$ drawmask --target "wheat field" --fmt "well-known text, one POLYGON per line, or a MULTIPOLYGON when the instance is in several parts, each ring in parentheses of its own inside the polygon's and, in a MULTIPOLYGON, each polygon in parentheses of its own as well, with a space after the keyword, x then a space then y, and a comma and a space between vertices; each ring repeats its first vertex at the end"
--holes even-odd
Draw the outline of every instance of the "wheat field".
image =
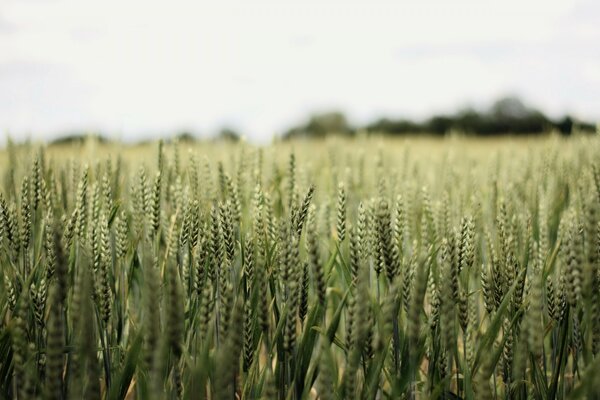
POLYGON ((246 143, 152 143, 136 146, 87 142, 80 146, 10 145, 0 152, 0 271, 0 398, 13 399, 554 399, 600 399, 600 217, 600 136, 478 139, 455 136, 442 139, 365 137, 279 142, 260 147, 246 143))

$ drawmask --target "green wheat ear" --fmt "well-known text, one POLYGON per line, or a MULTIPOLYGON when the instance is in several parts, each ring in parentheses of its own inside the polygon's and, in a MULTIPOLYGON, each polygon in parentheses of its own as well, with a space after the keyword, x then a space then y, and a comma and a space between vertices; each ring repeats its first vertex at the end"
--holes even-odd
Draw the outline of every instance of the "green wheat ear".
POLYGON ((56 256, 56 271, 54 284, 51 289, 50 302, 50 308, 47 331, 46 374, 44 382, 44 397, 48 399, 62 399, 63 395, 63 379, 65 335, 64 334, 65 330, 64 307, 67 296, 67 261, 64 252, 57 227, 55 227, 54 240, 54 248, 56 256))
POLYGON ((317 378, 316 385, 318 395, 321 400, 336 399, 337 373, 334 371, 335 367, 329 343, 326 338, 321 338, 320 354, 319 359, 319 374, 317 378))
POLYGON ((326 284, 325 275, 321 259, 317 234, 315 224, 315 213, 314 206, 309 210, 307 224, 307 237, 306 241, 307 251, 315 285, 317 295, 320 304, 325 304, 326 300, 326 284))
POLYGON ((29 301, 28 290, 23 290, 16 305, 11 334, 13 366, 14 379, 18 389, 18 396, 22 397, 26 395, 24 391, 27 371, 25 366, 30 357, 27 340, 27 310, 29 301))
POLYGON ((340 183, 338 187, 338 192, 336 210, 336 229, 338 240, 341 244, 344 240, 346 235, 346 193, 345 188, 343 183, 340 183))
MULTIPOLYGON (((239 369, 239 360, 243 347, 243 335, 240 335, 238 331, 234 330, 230 330, 224 337, 224 344, 219 350, 216 361, 216 368, 214 381, 215 393, 215 398, 231 398, 234 392, 234 385, 237 373, 239 369)), ((236 327, 243 325, 243 307, 240 300, 234 303, 231 319, 232 323, 236 327)))

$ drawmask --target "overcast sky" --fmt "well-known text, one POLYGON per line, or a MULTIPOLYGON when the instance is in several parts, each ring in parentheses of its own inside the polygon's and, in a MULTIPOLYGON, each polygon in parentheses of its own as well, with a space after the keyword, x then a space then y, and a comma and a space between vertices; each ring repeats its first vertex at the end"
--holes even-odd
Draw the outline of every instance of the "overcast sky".
POLYGON ((317 1, 243 1, 57 0, 0 0, 0 140, 9 132, 14 137, 49 138, 62 131, 80 129, 108 131, 114 137, 133 139, 185 128, 207 135, 225 124, 241 130, 251 138, 264 140, 316 110, 344 109, 354 122, 364 122, 383 115, 422 118, 433 112, 453 111, 466 105, 485 106, 500 95, 514 93, 553 116, 568 112, 585 119, 600 120, 600 0, 528 0, 378 1, 371 0, 317 1))

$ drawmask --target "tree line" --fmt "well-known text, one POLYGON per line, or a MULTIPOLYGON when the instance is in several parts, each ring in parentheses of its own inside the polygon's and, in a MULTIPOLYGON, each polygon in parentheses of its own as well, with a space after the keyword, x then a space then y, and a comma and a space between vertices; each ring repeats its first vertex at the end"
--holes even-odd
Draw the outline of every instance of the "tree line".
POLYGON ((506 97, 498 100, 487 110, 481 111, 472 108, 464 109, 452 114, 435 115, 423 121, 416 121, 409 119, 384 117, 362 126, 352 126, 342 112, 335 111, 311 115, 306 122, 290 128, 283 134, 284 138, 303 137, 319 137, 331 133, 346 135, 351 135, 361 131, 393 135, 418 134, 443 135, 453 131, 459 131, 467 134, 479 136, 488 136, 509 134, 516 135, 528 135, 545 133, 551 131, 557 131, 564 135, 569 135, 575 130, 590 132, 595 132, 595 124, 584 121, 579 121, 568 115, 558 119, 552 119, 537 109, 527 106, 519 99, 515 97, 506 97))
MULTIPOLYGON (((537 109, 526 105, 517 97, 504 97, 493 103, 491 107, 483 111, 472 108, 466 108, 450 114, 438 114, 421 121, 404 118, 383 117, 366 124, 359 125, 351 124, 343 112, 337 111, 319 113, 311 115, 303 122, 280 132, 280 138, 287 139, 302 137, 313 138, 323 137, 329 134, 346 135, 350 136, 360 132, 374 133, 394 136, 399 135, 421 134, 442 136, 455 131, 474 136, 527 135, 541 134, 554 131, 564 135, 569 135, 575 131, 589 133, 597 131, 597 124, 587 121, 582 121, 568 115, 554 120, 537 109)), ((202 135, 189 130, 177 132, 169 135, 170 139, 182 142, 192 142, 202 139, 224 141, 239 141, 243 133, 231 127, 224 127, 213 135, 202 135)), ((68 132, 49 142, 50 145, 71 144, 82 144, 86 139, 93 137, 101 143, 111 142, 108 136, 102 133, 78 132, 68 132)), ((150 138, 137 142, 142 143, 151 142, 150 138)))

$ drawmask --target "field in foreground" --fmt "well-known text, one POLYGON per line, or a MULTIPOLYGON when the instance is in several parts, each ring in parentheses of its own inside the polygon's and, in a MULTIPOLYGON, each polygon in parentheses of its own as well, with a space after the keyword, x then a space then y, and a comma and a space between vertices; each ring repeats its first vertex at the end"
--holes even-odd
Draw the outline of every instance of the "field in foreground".
POLYGON ((90 142, 81 147, 16 147, 0 153, 1 178, 0 215, 0 398, 33 399, 164 399, 401 399, 550 399, 600 397, 600 231, 600 137, 587 137, 504 140, 446 139, 393 140, 372 138, 281 143, 258 149, 247 144, 166 145, 120 148, 90 142))

